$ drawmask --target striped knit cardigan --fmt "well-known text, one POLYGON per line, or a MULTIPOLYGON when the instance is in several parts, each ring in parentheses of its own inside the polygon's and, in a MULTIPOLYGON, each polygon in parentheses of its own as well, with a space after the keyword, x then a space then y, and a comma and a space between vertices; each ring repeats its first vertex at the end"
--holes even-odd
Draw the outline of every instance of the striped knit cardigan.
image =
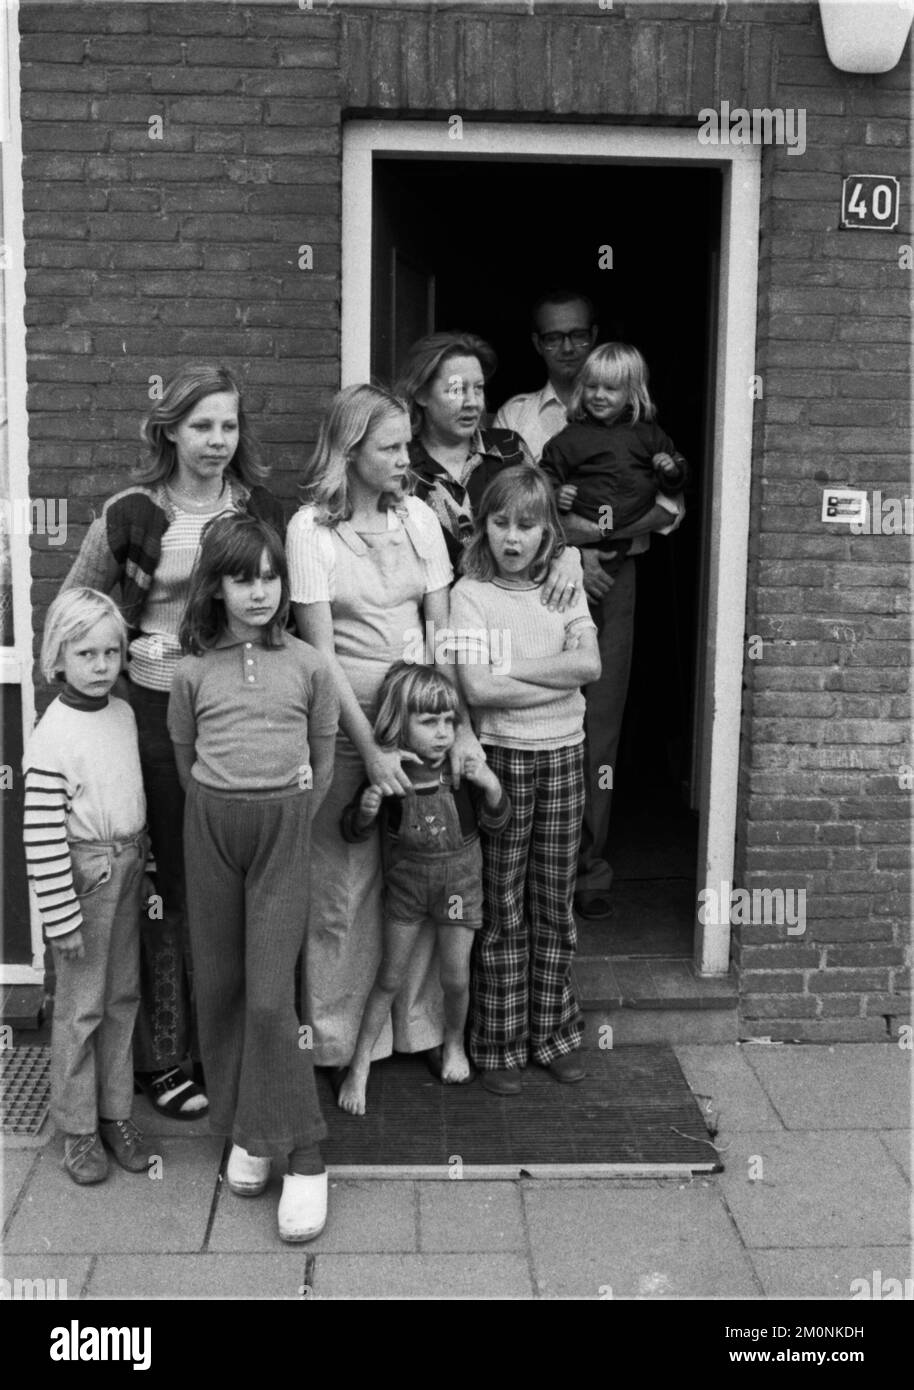
MULTIPOLYGON (((175 514, 175 508, 163 483, 147 486, 135 486, 115 495, 105 503, 101 515, 91 523, 76 559, 64 581, 60 591, 84 585, 109 594, 119 588, 119 605, 128 627, 136 631, 161 554, 162 538, 175 514)), ((271 524, 283 540, 285 533, 285 517, 281 504, 267 489, 257 486, 249 488, 229 473, 228 478, 233 506, 271 524)))

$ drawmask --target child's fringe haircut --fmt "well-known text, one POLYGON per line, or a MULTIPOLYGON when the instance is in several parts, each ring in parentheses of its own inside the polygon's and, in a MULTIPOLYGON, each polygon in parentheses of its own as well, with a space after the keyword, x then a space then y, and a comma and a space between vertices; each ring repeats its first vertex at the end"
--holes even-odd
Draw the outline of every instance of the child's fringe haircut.
POLYGON ((603 383, 624 388, 626 401, 630 422, 637 423, 641 418, 650 423, 655 417, 656 410, 648 390, 649 373, 645 359, 637 349, 628 344, 612 341, 595 348, 588 356, 578 374, 568 405, 568 420, 580 421, 588 418, 583 405, 583 387, 603 383))
POLYGON ((399 661, 389 668, 380 687, 378 712, 374 724, 374 733, 378 745, 386 750, 403 746, 408 714, 454 712, 456 726, 460 721, 460 709, 456 688, 433 667, 399 661))
POLYGON ((544 534, 531 568, 531 578, 534 583, 542 580, 548 571, 554 558, 563 547, 563 538, 552 490, 539 468, 521 464, 503 470, 489 483, 482 496, 474 522, 474 532, 461 557, 461 571, 468 577, 486 582, 497 576, 497 568, 488 542, 486 523, 489 516, 496 513, 509 512, 529 516, 534 523, 544 526, 544 534))
POLYGON ((89 587, 78 587, 63 591, 52 603, 47 613, 40 658, 41 671, 48 683, 54 683, 62 671, 63 649, 67 643, 79 640, 101 620, 107 618, 114 621, 119 635, 122 668, 126 661, 127 627, 117 606, 108 595, 89 587))
POLYGON ((270 622, 263 630, 262 645, 272 648, 283 646, 283 633, 288 617, 290 594, 287 564, 282 541, 269 523, 247 514, 234 513, 215 517, 203 529, 200 549, 191 579, 190 590, 178 635, 182 650, 198 656, 211 649, 226 630, 226 614, 220 591, 222 578, 241 578, 249 580, 259 573, 262 555, 265 549, 273 569, 281 581, 280 603, 270 622))

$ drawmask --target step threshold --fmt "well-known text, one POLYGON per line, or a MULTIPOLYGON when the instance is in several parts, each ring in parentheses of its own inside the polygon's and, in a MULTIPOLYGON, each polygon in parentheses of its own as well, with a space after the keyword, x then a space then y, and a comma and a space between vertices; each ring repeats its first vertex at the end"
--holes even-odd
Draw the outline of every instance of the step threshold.
POLYGON ((713 1158, 706 1162, 676 1163, 609 1163, 605 1164, 532 1162, 521 1164, 495 1164, 463 1165, 457 1178, 454 1167, 447 1165, 396 1164, 392 1165, 326 1165, 329 1179, 355 1179, 480 1181, 534 1179, 567 1179, 646 1178, 683 1179, 698 1173, 712 1173, 720 1170, 722 1165, 713 1158))

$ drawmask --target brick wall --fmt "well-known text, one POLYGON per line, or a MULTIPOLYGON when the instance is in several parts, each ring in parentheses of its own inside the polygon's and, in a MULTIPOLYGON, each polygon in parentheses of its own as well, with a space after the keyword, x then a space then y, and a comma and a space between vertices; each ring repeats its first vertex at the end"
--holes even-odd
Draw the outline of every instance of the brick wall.
POLYGON ((29 376, 30 456, 34 493, 69 497, 70 534, 66 548, 36 549, 33 559, 35 616, 40 621, 92 513, 142 456, 138 422, 149 405, 149 379, 193 358, 218 358, 238 367, 249 387, 246 400, 275 471, 276 491, 291 500, 305 447, 339 380, 340 150, 339 18, 277 6, 184 5, 56 6, 24 4, 20 10, 29 376), (299 246, 313 246, 314 270, 299 270, 299 246), (162 139, 150 138, 150 119, 162 118, 162 139))
POLYGON ((908 272, 899 268, 898 247, 911 239, 906 120, 911 61, 875 78, 838 73, 827 61, 816 5, 565 5, 504 4, 393 9, 338 4, 328 13, 318 0, 312 13, 286 5, 23 5, 21 12, 31 457, 34 495, 69 495, 74 526, 67 551, 35 549, 33 599, 38 623, 92 512, 140 456, 136 427, 147 402, 148 379, 195 355, 219 356, 241 367, 281 495, 292 500, 296 471, 338 378, 340 117, 367 114, 695 124, 702 107, 803 107, 808 148, 801 158, 775 146, 764 150, 757 370, 764 385, 756 416, 747 633, 762 637, 762 659, 746 661, 736 883, 807 891, 806 932, 792 937, 783 926, 735 928, 745 1034, 817 1039, 885 1038, 908 1010, 910 791, 899 786, 898 766, 914 762, 908 739, 910 650, 906 617, 911 537, 828 531, 819 520, 823 485, 850 485, 901 497, 908 492, 908 272), (899 233, 837 231, 842 175, 853 172, 896 173, 905 198, 899 233), (314 271, 297 269, 300 244, 314 247, 314 271), (149 120, 162 116, 163 140, 150 140, 149 120))
POLYGON ((910 1014, 910 791, 899 785, 899 768, 911 762, 909 620, 911 537, 886 535, 855 536, 819 521, 823 486, 850 486, 901 498, 910 493, 908 272, 899 268, 899 246, 912 242, 907 153, 901 148, 911 77, 909 51, 895 71, 877 77, 839 73, 828 62, 817 16, 804 24, 778 26, 775 49, 776 83, 770 105, 806 107, 807 149, 802 158, 769 148, 764 157, 757 370, 766 393, 756 409, 747 632, 763 637, 762 660, 746 662, 745 724, 736 880, 748 888, 784 885, 807 891, 807 932, 784 945, 784 930, 754 926, 736 930, 744 1032, 782 1039, 880 1039, 910 1014), (897 174, 903 186, 899 232, 838 231, 841 185, 845 173, 897 174))

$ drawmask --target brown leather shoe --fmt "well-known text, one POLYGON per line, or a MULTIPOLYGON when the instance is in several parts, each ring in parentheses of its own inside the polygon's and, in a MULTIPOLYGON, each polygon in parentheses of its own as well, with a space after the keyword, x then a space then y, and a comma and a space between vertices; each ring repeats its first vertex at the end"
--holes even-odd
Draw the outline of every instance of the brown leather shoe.
POLYGON ((580 1082, 585 1078, 586 1072, 580 1058, 580 1053, 576 1051, 571 1053, 561 1054, 550 1062, 547 1067, 551 1075, 558 1081, 564 1084, 572 1084, 580 1082))
POLYGON ((90 1134, 65 1134, 64 1149, 64 1167, 73 1181, 80 1185, 88 1185, 102 1182, 108 1175, 109 1167, 107 1158, 97 1133, 90 1134))
POLYGON ((508 1096, 520 1094, 522 1089, 522 1083, 520 1073, 517 1069, 495 1069, 481 1071, 481 1081, 484 1088, 495 1095, 508 1096))
POLYGON ((131 1120, 122 1119, 111 1121, 100 1121, 100 1135, 102 1143, 109 1149, 120 1166, 129 1171, 137 1173, 148 1171, 153 1155, 146 1149, 143 1137, 131 1120))

